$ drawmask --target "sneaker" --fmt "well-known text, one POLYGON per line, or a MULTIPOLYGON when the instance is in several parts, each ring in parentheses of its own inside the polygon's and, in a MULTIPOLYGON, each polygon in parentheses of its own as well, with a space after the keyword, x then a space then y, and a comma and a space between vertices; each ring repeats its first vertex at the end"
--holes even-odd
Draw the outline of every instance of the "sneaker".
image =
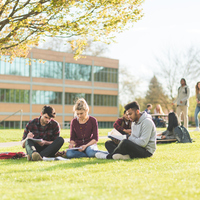
POLYGON ((107 156, 108 154, 100 152, 97 152, 95 155, 96 158, 101 159, 107 159, 107 156))
POLYGON ((39 153, 38 152, 34 152, 32 155, 32 160, 35 161, 42 161, 43 159, 39 153))
POLYGON ((111 157, 113 157, 113 159, 118 160, 122 159, 120 160, 125 160, 130 159, 130 156, 129 155, 115 154, 111 157))
POLYGON ((197 128, 193 131, 200 131, 199 127, 195 127, 197 128))
POLYGON ((31 161, 31 158, 28 154, 27 157, 27 161, 31 161))

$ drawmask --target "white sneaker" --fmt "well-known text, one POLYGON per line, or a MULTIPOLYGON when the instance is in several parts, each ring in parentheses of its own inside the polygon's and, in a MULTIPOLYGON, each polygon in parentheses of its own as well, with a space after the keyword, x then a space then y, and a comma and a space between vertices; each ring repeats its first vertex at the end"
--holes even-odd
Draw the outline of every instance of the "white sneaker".
POLYGON ((197 128, 193 131, 200 131, 199 127, 195 127, 197 128))
POLYGON ((108 154, 100 152, 97 152, 95 155, 96 158, 101 159, 108 159, 106 158, 108 154))
POLYGON ((129 155, 115 154, 111 157, 113 157, 113 159, 118 160, 125 160, 130 159, 130 156, 129 155))

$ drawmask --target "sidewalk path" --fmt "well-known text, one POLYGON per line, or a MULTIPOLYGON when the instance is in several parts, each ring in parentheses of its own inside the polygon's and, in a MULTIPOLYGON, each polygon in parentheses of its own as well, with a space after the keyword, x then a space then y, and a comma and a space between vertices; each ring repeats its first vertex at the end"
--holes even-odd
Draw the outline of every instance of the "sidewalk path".
MULTIPOLYGON (((18 142, 10 142, 0 143, 0 148, 3 147, 11 147, 21 145, 21 141, 16 141, 18 142)), ((98 138, 102 139, 106 139, 108 137, 106 136, 101 136, 98 138)), ((65 142, 69 142, 69 138, 63 139, 65 140, 65 142)))

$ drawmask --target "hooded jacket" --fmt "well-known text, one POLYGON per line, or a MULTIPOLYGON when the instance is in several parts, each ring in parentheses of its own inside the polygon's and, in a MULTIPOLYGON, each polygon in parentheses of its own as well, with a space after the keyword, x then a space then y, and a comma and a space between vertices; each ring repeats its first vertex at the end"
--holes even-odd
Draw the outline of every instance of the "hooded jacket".
POLYGON ((152 154, 155 152, 156 148, 156 128, 151 116, 145 112, 143 112, 138 122, 133 122, 131 128, 131 134, 129 138, 128 139, 134 143, 144 148, 149 152, 152 154))
POLYGON ((172 102, 175 103, 177 102, 177 106, 186 106, 184 105, 189 106, 189 100, 188 100, 190 96, 190 90, 188 86, 186 85, 182 87, 179 87, 178 90, 178 94, 177 98, 172 102), (181 100, 182 102, 182 103, 180 102, 181 100))

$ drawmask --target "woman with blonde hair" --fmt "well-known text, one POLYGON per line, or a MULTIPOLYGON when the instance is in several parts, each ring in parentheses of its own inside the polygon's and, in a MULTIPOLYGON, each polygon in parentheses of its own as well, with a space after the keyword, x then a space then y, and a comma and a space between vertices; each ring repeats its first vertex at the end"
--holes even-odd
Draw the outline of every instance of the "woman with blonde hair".
MULTIPOLYGON (((164 121, 164 119, 159 116, 155 116, 157 117, 153 118, 154 124, 155 122, 156 127, 165 127, 166 125, 164 121)), ((160 104, 157 104, 155 109, 154 110, 154 114, 164 114, 164 113, 160 104)))
POLYGON ((85 99, 81 98, 76 101, 76 102, 73 108, 73 112, 75 113, 75 118, 71 121, 70 130, 70 141, 69 148, 66 153, 66 156, 69 158, 92 157, 95 157, 95 153, 99 152, 97 147, 98 135, 98 124, 96 118, 93 117, 88 115, 89 109, 89 107, 85 99), (75 147, 79 147, 79 149, 72 149, 75 147))
POLYGON ((200 111, 200 81, 198 82, 197 83, 195 87, 196 93, 196 101, 197 103, 194 116, 195 117, 195 121, 196 127, 195 131, 199 131, 199 123, 198 114, 200 111))

